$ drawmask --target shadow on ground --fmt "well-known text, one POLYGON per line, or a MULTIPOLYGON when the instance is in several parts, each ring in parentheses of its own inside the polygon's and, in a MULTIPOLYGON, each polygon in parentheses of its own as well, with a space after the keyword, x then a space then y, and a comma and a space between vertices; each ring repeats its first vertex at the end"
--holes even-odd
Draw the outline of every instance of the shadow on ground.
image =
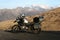
MULTIPOLYGON (((45 33, 49 33, 56 34, 60 34, 60 31, 41 31, 40 34, 41 32, 45 33)), ((31 32, 19 31, 14 32, 10 30, 9 32, 9 30, 5 30, 5 32, 17 33, 33 33, 31 32)))

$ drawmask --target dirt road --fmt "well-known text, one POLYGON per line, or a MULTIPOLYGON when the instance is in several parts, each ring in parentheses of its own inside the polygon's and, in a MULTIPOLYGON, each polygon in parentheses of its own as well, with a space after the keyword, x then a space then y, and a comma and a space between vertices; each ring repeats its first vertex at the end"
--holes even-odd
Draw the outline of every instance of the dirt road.
POLYGON ((0 31, 0 40, 60 40, 60 34, 58 33, 53 33, 51 32, 52 33, 48 32, 42 32, 39 34, 26 33, 14 33, 8 32, 0 31))

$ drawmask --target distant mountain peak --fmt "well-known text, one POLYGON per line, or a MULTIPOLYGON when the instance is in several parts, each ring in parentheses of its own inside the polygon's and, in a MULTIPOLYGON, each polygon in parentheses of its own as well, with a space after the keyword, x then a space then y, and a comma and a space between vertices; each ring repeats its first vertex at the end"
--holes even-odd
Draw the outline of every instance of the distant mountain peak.
POLYGON ((40 7, 44 9, 50 9, 50 7, 46 5, 37 4, 33 4, 32 7, 40 7))

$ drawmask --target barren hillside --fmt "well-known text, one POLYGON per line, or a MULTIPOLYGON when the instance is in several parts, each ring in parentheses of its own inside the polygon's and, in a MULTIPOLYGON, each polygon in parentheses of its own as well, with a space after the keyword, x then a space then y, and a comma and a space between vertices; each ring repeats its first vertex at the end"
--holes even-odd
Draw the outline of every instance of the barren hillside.
POLYGON ((60 31, 60 8, 55 8, 57 9, 54 9, 50 11, 45 13, 44 16, 44 21, 42 23, 42 29, 47 30, 51 30, 52 31, 53 30, 60 31))

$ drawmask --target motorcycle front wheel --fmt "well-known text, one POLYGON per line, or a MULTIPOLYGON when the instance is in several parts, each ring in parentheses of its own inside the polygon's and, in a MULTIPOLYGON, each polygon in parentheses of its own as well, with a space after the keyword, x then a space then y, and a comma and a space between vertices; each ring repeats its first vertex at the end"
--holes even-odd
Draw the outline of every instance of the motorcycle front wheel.
POLYGON ((18 25, 13 25, 12 28, 12 32, 16 32, 20 31, 20 29, 18 25))

